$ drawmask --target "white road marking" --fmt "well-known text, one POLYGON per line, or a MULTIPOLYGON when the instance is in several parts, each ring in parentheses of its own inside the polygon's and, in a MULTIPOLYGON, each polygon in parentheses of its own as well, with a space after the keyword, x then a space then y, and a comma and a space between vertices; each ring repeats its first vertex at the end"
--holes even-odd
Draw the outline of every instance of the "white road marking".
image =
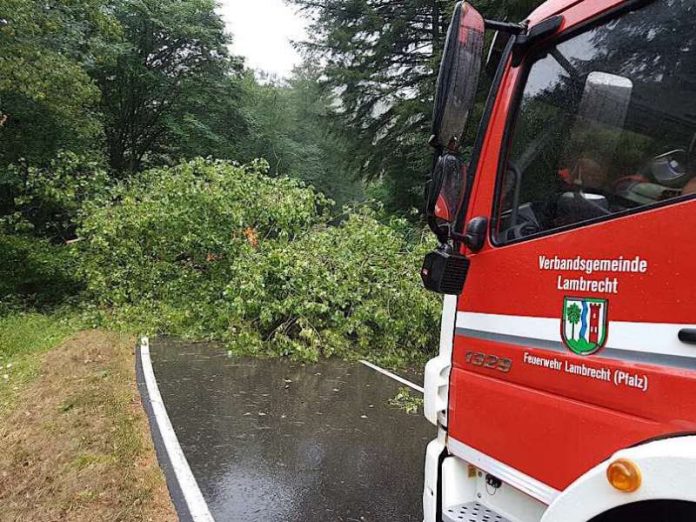
POLYGON ((167 413, 155 378, 150 356, 149 341, 147 337, 143 337, 140 342, 141 358, 144 377, 155 419, 162 437, 168 456, 192 518, 194 522, 215 522, 213 518, 184 454, 167 413))
POLYGON ((424 393, 424 388, 417 385, 405 379, 369 362, 364 360, 360 360, 359 362, 366 366, 403 384, 417 391, 422 394, 424 393))

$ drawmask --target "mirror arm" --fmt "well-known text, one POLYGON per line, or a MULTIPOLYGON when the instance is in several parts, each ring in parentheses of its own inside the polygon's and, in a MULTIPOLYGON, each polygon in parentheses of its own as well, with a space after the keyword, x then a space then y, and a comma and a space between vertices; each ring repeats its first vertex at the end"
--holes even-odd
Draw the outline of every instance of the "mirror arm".
POLYGON ((479 216, 471 219, 466 228, 465 234, 461 234, 451 229, 450 232, 450 237, 455 241, 463 244, 470 250, 475 253, 479 252, 484 247, 486 235, 488 228, 488 218, 479 216))
POLYGON ((450 227, 450 231, 449 235, 452 240, 459 243, 465 243, 466 241, 466 234, 459 234, 461 233, 455 231, 453 227, 450 227))
POLYGON ((485 28, 488 29, 514 35, 522 34, 527 31, 527 26, 524 24, 507 22, 492 20, 484 19, 485 28))
POLYGON ((517 34, 515 44, 515 51, 512 62, 513 67, 519 66, 526 51, 529 47, 538 41, 555 34, 563 25, 565 18, 561 15, 557 15, 546 19, 536 24, 523 33, 517 34))

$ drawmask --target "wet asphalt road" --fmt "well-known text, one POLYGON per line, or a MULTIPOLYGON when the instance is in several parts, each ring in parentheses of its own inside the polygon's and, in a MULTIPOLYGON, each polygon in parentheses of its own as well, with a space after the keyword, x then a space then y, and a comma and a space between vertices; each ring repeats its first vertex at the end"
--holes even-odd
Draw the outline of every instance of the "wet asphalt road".
POLYGON ((421 505, 423 462, 426 444, 435 436, 435 429, 420 415, 409 415, 387 404, 402 385, 362 365, 331 360, 314 365, 303 365, 282 360, 229 359, 219 347, 160 340, 152 343, 151 351, 154 370, 164 402, 182 448, 212 513, 218 522, 294 521, 422 521, 421 505))

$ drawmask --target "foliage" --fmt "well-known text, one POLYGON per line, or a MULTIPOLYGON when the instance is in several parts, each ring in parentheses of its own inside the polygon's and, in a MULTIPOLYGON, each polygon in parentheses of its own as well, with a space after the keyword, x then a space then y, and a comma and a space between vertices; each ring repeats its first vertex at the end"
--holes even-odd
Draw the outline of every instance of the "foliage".
POLYGON ((346 160, 346 137, 333 132, 329 119, 333 98, 327 94, 318 81, 321 71, 314 66, 307 65, 295 69, 288 82, 271 81, 262 85, 253 76, 247 75, 244 84, 245 97, 244 104, 251 139, 242 146, 243 157, 249 159, 264 157, 270 162, 272 175, 283 173, 307 182, 336 202, 339 208, 346 203, 362 199, 362 185, 358 179, 358 174, 346 160))
POLYGON ((0 180, 0 193, 5 197, 4 212, 0 212, 0 223, 7 232, 35 235, 63 242, 75 239, 75 230, 80 218, 81 208, 89 200, 107 197, 110 182, 107 172, 96 162, 86 157, 72 153, 62 152, 45 167, 34 167, 26 165, 11 165, 6 168, 0 180))
MULTIPOLYGON (((8 24, 0 28, 3 57, 0 61, 0 216, 14 215, 14 223, 33 226, 33 233, 53 240, 70 238, 75 227, 74 212, 64 200, 56 220, 52 201, 44 207, 44 194, 32 195, 33 186, 24 187, 25 178, 52 175, 59 151, 69 151, 88 163, 109 164, 108 176, 121 180, 142 169, 173 164, 199 156, 248 162, 260 156, 268 159, 273 175, 285 174, 303 180, 341 204, 364 200, 363 187, 355 178, 379 181, 372 193, 388 203, 388 209, 407 214, 421 203, 421 180, 431 165, 427 141, 435 73, 453 3, 442 0, 408 0, 390 3, 374 0, 330 0, 321 4, 310 0, 289 0, 313 19, 312 39, 304 44, 309 58, 288 81, 259 82, 228 49, 231 41, 213 0, 179 0, 170 3, 153 0, 48 0, 4 0, 1 11, 8 24)), ((489 17, 520 19, 538 0, 479 0, 476 5, 489 17)), ((69 170, 56 182, 70 195, 69 170)))
POLYGON ((8 24, 0 29, 0 43, 4 52, 0 64, 0 167, 23 160, 32 165, 42 165, 54 158, 58 150, 66 149, 78 152, 99 151, 102 124, 96 111, 100 93, 87 72, 90 67, 108 60, 108 43, 119 30, 102 0, 72 0, 40 2, 36 0, 3 0, 1 12, 8 24))
POLYGON ((417 277, 422 248, 405 237, 406 223, 381 224, 369 210, 355 213, 339 226, 327 226, 326 198, 288 178, 270 178, 264 175, 267 165, 236 166, 228 163, 196 160, 177 167, 148 171, 120 190, 117 200, 111 205, 92 208, 82 231, 85 238, 82 255, 89 290, 111 325, 136 323, 155 332, 225 340, 237 351, 258 353, 264 351, 306 359, 335 354, 369 353, 405 359, 436 344, 437 300, 423 291, 417 277))
POLYGON ((234 264, 251 253, 258 242, 273 239, 290 240, 318 221, 323 220, 328 200, 297 182, 286 178, 272 178, 265 176, 268 166, 262 161, 243 167, 226 162, 198 159, 172 168, 164 168, 147 171, 117 189, 115 199, 111 204, 90 206, 81 232, 85 239, 83 247, 85 272, 91 293, 99 302, 111 305, 120 305, 177 298, 187 299, 196 291, 210 291, 212 300, 221 297, 209 285, 226 277, 234 264))
POLYGON ((225 291, 233 316, 242 319, 230 341, 242 350, 249 344, 258 346, 265 340, 276 353, 311 359, 335 354, 346 355, 353 353, 386 357, 391 355, 403 361, 411 358, 420 351, 435 346, 439 311, 438 300, 425 293, 418 278, 418 267, 424 250, 416 243, 409 243, 398 230, 405 223, 381 224, 370 211, 361 211, 353 214, 339 227, 318 227, 290 244, 268 244, 237 264, 235 276, 225 291))
POLYGON ((11 311, 30 308, 42 310, 54 308, 64 303, 80 292, 82 285, 76 274, 78 270, 78 261, 70 247, 53 245, 44 240, 23 236, 0 234, 0 317, 11 311))
POLYGON ((394 407, 401 409, 408 414, 417 414, 423 411, 424 398, 413 394, 410 388, 406 387, 401 387, 395 397, 389 400, 389 404, 394 407))

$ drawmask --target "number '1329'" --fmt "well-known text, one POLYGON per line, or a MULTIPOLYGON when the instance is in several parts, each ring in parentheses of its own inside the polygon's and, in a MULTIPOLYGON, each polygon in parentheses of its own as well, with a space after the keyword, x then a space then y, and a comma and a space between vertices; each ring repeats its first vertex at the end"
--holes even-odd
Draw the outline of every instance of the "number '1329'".
POLYGON ((466 355, 466 363, 472 365, 495 370, 505 373, 510 372, 512 365, 512 360, 505 358, 501 358, 497 356, 478 352, 468 352, 466 355))

